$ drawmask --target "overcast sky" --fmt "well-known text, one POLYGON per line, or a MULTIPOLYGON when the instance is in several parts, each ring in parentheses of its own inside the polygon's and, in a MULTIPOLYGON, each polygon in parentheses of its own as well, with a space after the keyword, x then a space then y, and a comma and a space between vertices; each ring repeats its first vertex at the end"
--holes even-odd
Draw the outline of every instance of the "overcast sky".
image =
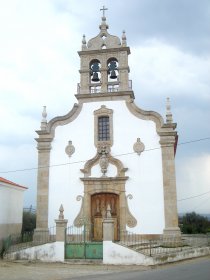
POLYGON ((165 103, 166 97, 170 97, 174 122, 177 122, 177 129, 179 136, 179 145, 177 149, 176 160, 177 190, 179 212, 194 211, 201 213, 210 213, 210 76, 210 0, 114 0, 78 0, 0 0, 0 176, 29 187, 25 194, 25 206, 36 205, 36 187, 37 165, 36 135, 35 131, 40 129, 42 106, 47 105, 48 120, 56 116, 66 114, 76 101, 75 97, 79 74, 80 61, 77 51, 81 50, 82 35, 86 34, 87 41, 99 33, 98 27, 101 22, 101 14, 100 9, 104 4, 108 9, 106 15, 109 26, 109 33, 121 37, 122 30, 126 30, 127 42, 131 49, 131 54, 129 58, 130 72, 137 104, 141 109, 157 111, 165 117, 165 103), (182 144, 204 138, 209 139, 182 144))

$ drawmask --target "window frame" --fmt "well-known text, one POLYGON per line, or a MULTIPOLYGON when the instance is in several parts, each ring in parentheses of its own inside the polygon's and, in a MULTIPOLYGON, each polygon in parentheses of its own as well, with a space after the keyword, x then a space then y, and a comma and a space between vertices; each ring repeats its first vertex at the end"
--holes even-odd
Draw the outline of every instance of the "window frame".
POLYGON ((96 147, 98 147, 102 145, 107 145, 111 147, 113 144, 113 110, 111 109, 106 108, 105 104, 104 106, 103 104, 100 109, 94 111, 94 143, 96 147), (99 119, 102 117, 108 117, 109 119, 109 139, 104 140, 100 140, 99 137, 99 119))

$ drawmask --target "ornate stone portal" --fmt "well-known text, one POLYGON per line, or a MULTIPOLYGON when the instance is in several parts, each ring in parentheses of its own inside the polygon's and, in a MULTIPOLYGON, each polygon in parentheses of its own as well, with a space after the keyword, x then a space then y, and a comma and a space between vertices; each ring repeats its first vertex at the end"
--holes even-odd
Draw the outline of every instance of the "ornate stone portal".
POLYGON ((110 151, 104 147, 104 149, 99 149, 95 157, 87 162, 84 169, 80 170, 84 173, 84 178, 80 178, 84 184, 84 197, 78 195, 77 200, 82 200, 80 211, 75 220, 74 221, 74 226, 80 227, 84 225, 84 223, 93 223, 93 240, 102 240, 103 219, 107 218, 107 212, 109 212, 114 220, 114 239, 119 241, 120 235, 120 231, 126 231, 126 225, 129 227, 136 227, 137 221, 129 210, 128 205, 127 198, 132 198, 132 195, 125 196, 125 185, 128 178, 125 174, 127 170, 119 160, 112 157, 110 153, 104 151, 110 151), (106 177, 105 173, 110 162, 117 167, 117 177, 106 177), (90 177, 92 167, 97 164, 101 165, 102 177, 90 177))

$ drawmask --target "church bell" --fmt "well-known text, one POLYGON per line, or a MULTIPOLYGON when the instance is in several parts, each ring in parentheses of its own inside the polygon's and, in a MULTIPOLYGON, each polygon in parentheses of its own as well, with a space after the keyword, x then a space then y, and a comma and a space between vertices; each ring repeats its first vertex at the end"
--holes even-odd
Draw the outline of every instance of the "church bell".
POLYGON ((116 79, 117 77, 115 70, 112 70, 110 75, 110 79, 116 79))
POLYGON ((94 82, 98 82, 99 80, 98 73, 96 72, 93 73, 92 81, 94 82))

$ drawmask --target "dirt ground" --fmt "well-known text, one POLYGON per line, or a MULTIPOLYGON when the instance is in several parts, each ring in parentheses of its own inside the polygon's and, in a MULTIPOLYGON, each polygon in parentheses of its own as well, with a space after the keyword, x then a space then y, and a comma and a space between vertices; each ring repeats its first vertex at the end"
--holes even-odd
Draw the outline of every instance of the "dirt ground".
POLYGON ((73 277, 89 275, 100 274, 105 274, 125 271, 136 270, 146 270, 151 269, 150 267, 138 266, 114 266, 98 264, 84 264, 62 263, 46 263, 40 262, 18 261, 0 261, 0 280, 61 280, 68 279, 73 277))

